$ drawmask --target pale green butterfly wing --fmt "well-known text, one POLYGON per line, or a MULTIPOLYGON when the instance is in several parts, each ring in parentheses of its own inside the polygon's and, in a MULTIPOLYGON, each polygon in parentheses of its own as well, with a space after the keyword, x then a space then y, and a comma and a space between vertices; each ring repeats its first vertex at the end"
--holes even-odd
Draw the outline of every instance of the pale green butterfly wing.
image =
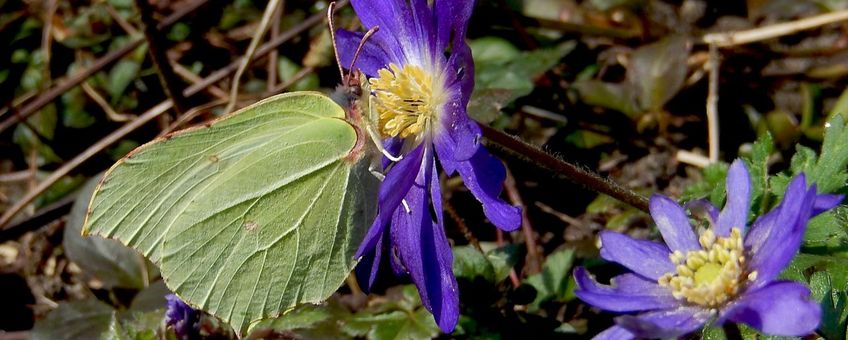
POLYGON ((204 127, 191 129, 141 147, 110 169, 93 197, 84 232, 117 239, 141 252, 159 265, 167 285, 185 301, 230 323, 238 333, 244 333, 251 322, 279 314, 301 303, 318 302, 327 298, 341 285, 355 263, 353 255, 375 210, 377 181, 367 172, 367 161, 354 162, 351 152, 357 144, 357 131, 344 120, 345 110, 320 93, 298 92, 270 98, 204 127))

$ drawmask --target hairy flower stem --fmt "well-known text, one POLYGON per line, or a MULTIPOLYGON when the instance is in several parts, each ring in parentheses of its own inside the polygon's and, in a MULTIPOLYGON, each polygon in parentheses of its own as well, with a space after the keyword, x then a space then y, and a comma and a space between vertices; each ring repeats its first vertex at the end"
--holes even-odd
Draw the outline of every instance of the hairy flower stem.
POLYGON ((483 136, 494 144, 513 155, 539 167, 563 176, 574 183, 584 186, 593 191, 607 195, 643 211, 648 213, 648 199, 637 193, 595 173, 560 159, 542 150, 538 147, 530 144, 503 132, 485 125, 481 125, 483 136))

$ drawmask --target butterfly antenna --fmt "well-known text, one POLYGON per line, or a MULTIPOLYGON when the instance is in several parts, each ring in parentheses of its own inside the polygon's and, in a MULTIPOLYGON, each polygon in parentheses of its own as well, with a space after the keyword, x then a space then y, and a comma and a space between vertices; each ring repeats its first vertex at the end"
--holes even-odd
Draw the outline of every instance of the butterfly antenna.
POLYGON ((379 31, 379 26, 374 26, 365 33, 358 46, 355 52, 354 56, 350 65, 349 70, 353 70, 353 68, 365 44, 369 38, 379 31))
POLYGON ((334 19, 334 14, 336 6, 336 2, 331 2, 328 7, 327 17, 333 50, 342 81, 344 83, 345 75, 342 66, 338 49, 336 42, 334 19))

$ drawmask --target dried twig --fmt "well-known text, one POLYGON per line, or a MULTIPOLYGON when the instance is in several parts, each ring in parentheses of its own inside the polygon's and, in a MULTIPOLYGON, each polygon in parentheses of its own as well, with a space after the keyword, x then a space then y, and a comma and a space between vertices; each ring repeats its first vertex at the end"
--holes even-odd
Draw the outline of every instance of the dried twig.
POLYGON ((848 20, 848 10, 840 10, 811 17, 783 23, 742 31, 715 33, 705 35, 702 39, 704 43, 721 47, 728 47, 750 43, 779 37, 792 34, 801 31, 818 27, 825 25, 848 20))
POLYGON ((241 60, 241 62, 232 81, 230 91, 230 101, 225 110, 226 113, 232 112, 235 106, 239 88, 240 80, 244 72, 250 64, 252 57, 269 27, 274 13, 278 11, 281 0, 270 0, 266 7, 265 11, 254 36, 252 38, 249 46, 245 55, 241 60))
POLYGON ((467 241, 468 240, 471 245, 481 253, 485 254, 479 242, 479 240, 475 237, 462 218, 457 212, 448 199, 443 202, 443 208, 454 221, 459 229, 463 234, 467 241))
POLYGON ((537 246, 535 234, 528 216, 527 207, 524 203, 519 192, 514 178, 508 168, 506 171, 506 179, 504 182, 504 188, 511 202, 515 205, 521 207, 521 217, 522 221, 521 226, 522 232, 524 236, 527 250, 526 262, 527 274, 534 274, 541 271, 541 263, 542 259, 537 246))
POLYGON ((481 125, 484 137, 506 151, 541 168, 546 169, 562 176, 576 184, 582 185, 591 190, 605 194, 648 213, 648 199, 643 196, 608 179, 601 177, 597 174, 548 154, 537 147, 527 143, 515 137, 485 125, 481 125))
MULTIPOLYGON (((101 58, 96 60, 91 66, 70 76, 64 80, 59 82, 48 90, 43 92, 37 97, 22 107, 10 110, 14 114, 0 123, 0 133, 20 122, 25 120, 30 116, 54 100, 61 95, 96 73, 102 70, 136 49, 144 42, 144 38, 137 38, 118 49, 109 53, 101 58)), ((199 7, 207 2, 207 0, 195 0, 172 14, 159 23, 159 29, 163 29, 172 25, 188 14, 193 12, 199 7)), ((21 100, 15 99, 13 105, 20 105, 21 100)))
POLYGON ((109 103, 93 88, 86 82, 82 82, 81 86, 84 92, 101 107, 101 108, 106 114, 109 120, 117 122, 125 122, 133 119, 135 116, 132 115, 119 113, 113 109, 109 103))
POLYGON ((107 11, 110 15, 118 24, 125 32, 131 36, 139 36, 140 32, 125 19, 109 2, 105 2, 105 7, 107 11))
POLYGON ((160 81, 168 96, 173 100, 174 108, 180 115, 188 109, 188 105, 180 87, 180 82, 167 55, 167 45, 161 32, 157 27, 157 23, 153 16, 154 10, 152 5, 146 0, 135 0, 135 4, 140 13, 140 17, 144 27, 144 35, 148 45, 149 54, 155 65, 158 71, 160 81))
POLYGON ((72 170, 109 146, 119 141, 131 132, 135 130, 173 107, 172 101, 167 100, 150 109, 136 119, 126 124, 99 141, 71 160, 64 164, 31 190, 11 207, 5 211, 0 219, 0 228, 4 227, 21 211, 40 195, 72 170))
MULTIPOLYGON (((188 69, 178 63, 173 64, 175 73, 190 83, 195 84, 203 81, 203 79, 188 69)), ((218 86, 211 85, 206 88, 207 92, 220 99, 228 99, 228 94, 218 86)))
POLYGON ((720 58, 717 46, 714 44, 710 44, 709 51, 709 59, 708 63, 709 81, 706 109, 708 128, 709 162, 714 163, 718 162, 719 154, 719 128, 718 105, 719 96, 718 91, 718 87, 720 64, 720 58))
MULTIPOLYGON (((267 67, 267 78, 266 89, 269 93, 273 90, 277 82, 277 68, 279 52, 275 49, 269 55, 267 67)), ((275 12, 270 29, 270 39, 272 40, 278 37, 280 32, 280 23, 285 7, 285 1, 280 1, 279 10, 275 12)))

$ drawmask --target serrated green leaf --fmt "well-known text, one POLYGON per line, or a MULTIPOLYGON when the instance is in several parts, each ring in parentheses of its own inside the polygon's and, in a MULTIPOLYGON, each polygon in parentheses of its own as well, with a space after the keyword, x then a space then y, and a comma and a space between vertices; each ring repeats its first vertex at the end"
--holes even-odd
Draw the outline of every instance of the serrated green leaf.
POLYGON ((815 167, 810 174, 817 185, 819 192, 833 192, 844 187, 848 178, 848 172, 846 172, 846 166, 848 166, 848 133, 845 133, 845 119, 840 115, 835 115, 828 123, 825 131, 821 154, 815 167))
POLYGON ((682 201, 688 201, 701 198, 706 198, 712 202, 715 206, 722 206, 726 195, 726 190, 725 190, 728 165, 724 163, 716 163, 710 165, 703 169, 703 180, 686 188, 682 196, 682 201))
POLYGON ((821 214, 811 219, 808 223, 805 231, 803 247, 808 248, 817 248, 822 250, 843 248, 848 245, 848 230, 846 230, 848 221, 845 220, 846 211, 848 211, 848 207, 841 205, 836 208, 821 214))
POLYGON ((825 271, 819 271, 812 275, 810 281, 810 286, 813 298, 820 303, 822 310, 822 316, 819 328, 819 333, 825 336, 826 339, 844 339, 846 335, 846 326, 848 326, 848 309, 846 309, 846 293, 842 291, 833 290, 831 275, 825 271))
POLYGON ((767 197, 769 180, 768 165, 768 161, 773 149, 774 141, 769 133, 763 133, 753 145, 751 156, 748 163, 750 176, 752 181, 752 211, 764 214, 768 204, 767 197))
POLYGON ((93 197, 84 232, 117 239, 134 248, 158 264, 168 287, 187 303, 225 320, 243 335, 251 322, 277 315, 300 304, 322 302, 341 285, 354 265, 353 255, 374 212, 377 182, 367 170, 368 160, 356 162, 347 159, 356 142, 356 130, 344 120, 345 111, 325 95, 312 92, 298 92, 272 97, 206 126, 183 131, 140 147, 110 169, 93 197))

